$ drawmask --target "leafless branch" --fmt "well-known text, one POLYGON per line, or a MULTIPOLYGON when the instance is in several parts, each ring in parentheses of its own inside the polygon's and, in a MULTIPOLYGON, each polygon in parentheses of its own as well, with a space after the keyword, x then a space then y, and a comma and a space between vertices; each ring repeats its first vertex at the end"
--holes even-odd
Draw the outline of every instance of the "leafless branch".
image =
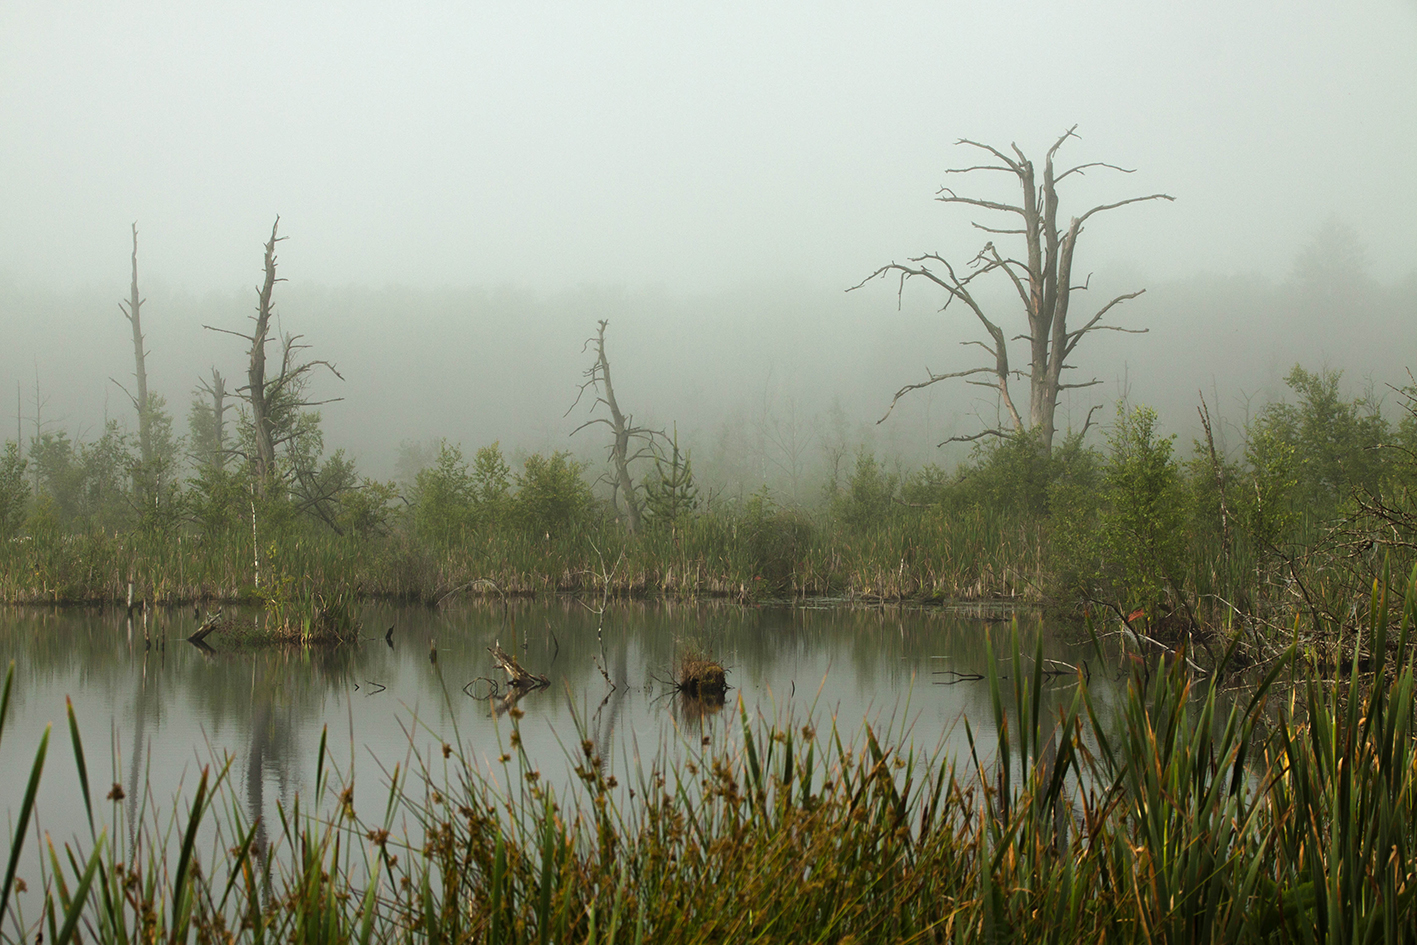
POLYGON ((990 436, 994 437, 1007 438, 1011 432, 995 428, 991 428, 973 434, 965 435, 958 435, 950 437, 938 444, 941 447, 953 442, 971 442, 990 436))

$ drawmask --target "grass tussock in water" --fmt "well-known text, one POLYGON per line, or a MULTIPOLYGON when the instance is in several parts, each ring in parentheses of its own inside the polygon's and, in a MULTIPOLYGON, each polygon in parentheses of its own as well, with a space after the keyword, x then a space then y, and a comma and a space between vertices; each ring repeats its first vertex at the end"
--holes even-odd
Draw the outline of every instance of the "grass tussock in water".
MULTIPOLYGON (((903 733, 866 730, 856 743, 831 730, 741 718, 736 737, 617 784, 589 739, 569 751, 575 786, 560 797, 522 749, 514 715, 502 772, 480 772, 455 745, 392 772, 383 817, 363 820, 321 743, 316 806, 296 800, 270 825, 246 821, 224 766, 205 769, 191 799, 167 821, 145 805, 128 860, 91 813, 105 802, 91 788, 73 710, 68 725, 88 816, 83 844, 42 837, 46 871, 18 895, 14 868, 28 833, 50 741, 44 736, 19 810, 0 900, 0 935, 15 941, 177 941, 302 942, 1145 941, 1190 942, 1399 941, 1417 938, 1417 868, 1409 854, 1417 837, 1417 668, 1411 638, 1417 603, 1416 573, 1403 606, 1391 606, 1384 586, 1375 587, 1367 628, 1375 670, 1336 689, 1310 680, 1268 706, 1282 663, 1238 701, 1220 697, 1220 685, 1192 678, 1182 659, 1134 670, 1125 698, 1115 707, 1096 704, 1083 680, 1071 707, 1051 719, 1041 713, 1044 663, 1025 659, 1014 636, 1010 677, 991 670, 988 696, 998 734, 982 742, 966 720, 967 757, 921 754, 903 733), (196 842, 203 829, 216 831, 209 849, 196 842)), ((125 835, 122 805, 112 798, 112 835, 125 835)))
POLYGON ((673 680, 677 691, 689 697, 715 699, 721 702, 727 689, 726 671, 722 665, 708 654, 691 646, 683 649, 676 659, 673 671, 673 680))

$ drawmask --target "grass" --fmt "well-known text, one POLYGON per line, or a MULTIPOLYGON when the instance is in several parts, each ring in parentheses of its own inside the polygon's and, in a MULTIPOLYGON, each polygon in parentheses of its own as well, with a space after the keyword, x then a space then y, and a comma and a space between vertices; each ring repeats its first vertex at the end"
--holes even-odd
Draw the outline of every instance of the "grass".
POLYGON ((358 596, 437 601, 459 594, 575 594, 752 600, 836 595, 867 600, 1039 599, 1044 560, 1040 528, 1004 527, 981 512, 955 519, 933 514, 911 521, 893 520, 868 533, 815 524, 787 512, 757 524, 722 515, 702 515, 672 529, 659 527, 629 537, 613 522, 589 522, 552 534, 508 528, 468 532, 449 542, 424 541, 406 531, 367 539, 300 527, 262 541, 255 550, 249 531, 208 538, 103 532, 69 536, 50 535, 0 543, 0 602, 19 604, 124 602, 132 583, 136 597, 154 604, 241 601, 254 603, 349 586, 358 596))
MULTIPOLYGON (((69 711, 69 734, 88 814, 86 843, 62 846, 43 836, 44 874, 19 911, 13 869, 29 829, 50 739, 42 738, 25 796, 14 814, 10 867, 0 891, 0 936, 16 941, 159 941, 322 942, 1128 941, 1168 942, 1393 941, 1417 939, 1417 756, 1412 629, 1417 613, 1416 572, 1400 605, 1379 581, 1365 616, 1370 675, 1353 670, 1341 686, 1306 680, 1284 693, 1274 687, 1293 662, 1279 662, 1237 698, 1222 696, 1219 681, 1195 679, 1180 659, 1136 668, 1120 705, 1096 705, 1083 679, 1071 706, 1050 719, 1041 711, 1045 669, 1039 651, 1027 672, 988 676, 995 735, 986 744, 967 726, 970 750, 963 759, 920 752, 903 732, 864 731, 854 741, 837 730, 751 718, 740 708, 738 736, 616 783, 588 739, 568 750, 575 785, 558 796, 522 749, 514 716, 500 772, 481 772, 462 755, 456 738, 437 755, 391 771, 382 818, 361 819, 322 739, 315 791, 264 826, 249 822, 221 764, 205 769, 193 794, 166 821, 145 805, 134 855, 125 863, 98 827, 77 721, 69 711)), ((124 832, 122 805, 115 798, 107 823, 124 832)), ((1014 634, 1012 666, 1028 666, 1014 634)), ((0 733, 11 687, 8 676, 0 706, 0 733)))

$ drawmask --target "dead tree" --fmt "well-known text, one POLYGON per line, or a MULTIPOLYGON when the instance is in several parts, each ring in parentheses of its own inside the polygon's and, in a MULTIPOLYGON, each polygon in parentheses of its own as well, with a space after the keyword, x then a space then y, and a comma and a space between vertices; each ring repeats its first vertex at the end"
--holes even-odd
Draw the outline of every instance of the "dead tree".
POLYGON ((341 398, 316 401, 305 398, 304 393, 309 373, 321 365, 343 381, 336 368, 326 360, 301 361, 298 353, 310 347, 298 343, 302 336, 286 334, 282 339, 279 366, 274 376, 269 376, 266 347, 271 337, 272 297, 274 285, 285 280, 276 277, 276 244, 283 239, 277 236, 279 221, 278 215, 264 249, 264 280, 258 291, 258 304, 253 331, 250 335, 206 325, 207 329, 240 337, 249 343, 248 382, 235 392, 249 406, 252 444, 248 460, 252 463, 257 489, 263 495, 278 476, 276 449, 303 433, 297 419, 304 408, 337 401, 341 398))
POLYGON ((584 372, 585 381, 580 387, 576 400, 567 411, 567 416, 577 406, 588 389, 596 394, 591 407, 592 412, 601 405, 609 411, 610 417, 594 417, 572 431, 572 436, 589 426, 603 423, 612 429, 612 442, 609 449, 613 472, 608 478, 612 492, 612 502, 619 515, 618 496, 623 494, 625 507, 624 521, 628 532, 633 533, 639 530, 642 514, 638 495, 630 473, 630 464, 640 458, 651 456, 655 437, 663 437, 663 432, 633 425, 633 418, 622 413, 614 393, 604 339, 607 321, 599 320, 597 336, 586 340, 583 351, 595 346, 596 358, 591 367, 584 372))
POLYGON ((1024 258, 1007 255, 990 240, 962 270, 936 252, 882 266, 848 292, 889 273, 898 276, 898 303, 906 282, 918 276, 947 293, 942 312, 956 302, 966 307, 980 323, 989 339, 964 341, 962 345, 982 347, 990 359, 981 365, 939 375, 928 369, 925 381, 906 385, 896 393, 881 423, 904 395, 947 379, 966 378, 966 383, 995 389, 1008 419, 1007 424, 968 435, 951 436, 945 443, 1034 431, 1043 450, 1050 451, 1056 429, 1055 413, 1062 391, 1100 384, 1099 378, 1079 383, 1065 383, 1063 373, 1079 342, 1090 333, 1105 330, 1141 333, 1146 329, 1131 329, 1103 322, 1113 307, 1142 294, 1143 290, 1122 294, 1101 305, 1078 328, 1068 328, 1072 293, 1088 289, 1087 281, 1074 285, 1073 270, 1077 239, 1092 216, 1138 202, 1175 199, 1161 192, 1092 207, 1060 228, 1058 186, 1070 176, 1096 167, 1130 174, 1134 171, 1101 162, 1088 162, 1055 173, 1054 158, 1061 146, 1075 135, 1076 125, 1061 136, 1047 152, 1040 183, 1033 162, 1013 143, 1009 152, 964 138, 956 142, 985 152, 998 162, 950 169, 945 173, 1002 172, 1015 178, 1022 194, 1019 204, 961 195, 943 186, 935 197, 941 203, 960 204, 1017 217, 1017 226, 971 225, 992 236, 1022 237, 1024 258), (989 315, 973 291, 976 280, 997 271, 1010 281, 1026 313, 1028 331, 1011 339, 1029 343, 1027 414, 1020 410, 1010 390, 1010 379, 1026 376, 1024 371, 1010 367, 1005 331, 999 321, 989 315))
POLYGON ((205 380, 199 381, 198 390, 211 398, 211 450, 207 462, 214 468, 218 470, 224 469, 226 457, 225 436, 225 411, 228 405, 226 401, 227 390, 225 384, 225 380, 217 369, 212 367, 210 383, 205 380))
POLYGON ((132 224, 132 242, 130 298, 119 302, 120 309, 131 324, 135 361, 136 396, 120 386, 133 402, 138 415, 140 452, 143 469, 148 470, 153 466, 155 455, 152 431, 151 404, 149 400, 145 360, 144 336, 142 331, 140 309, 145 300, 140 297, 138 282, 137 222, 132 224))

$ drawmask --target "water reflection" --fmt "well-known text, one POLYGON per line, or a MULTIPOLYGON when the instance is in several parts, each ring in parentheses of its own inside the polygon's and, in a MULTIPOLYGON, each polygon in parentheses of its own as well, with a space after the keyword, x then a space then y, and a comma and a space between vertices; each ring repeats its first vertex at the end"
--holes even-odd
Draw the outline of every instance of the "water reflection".
MULTIPOLYGON (((64 697, 71 696, 82 728, 96 796, 108 770, 123 784, 129 826, 147 801, 166 811, 206 763, 231 761, 230 777, 249 815, 269 824, 278 802, 312 787, 321 733, 327 731, 341 777, 359 781, 359 813, 377 820, 383 812, 381 790, 393 765, 435 758, 443 742, 459 744, 477 766, 502 778, 500 761, 516 723, 528 762, 564 784, 581 739, 590 739, 606 764, 624 774, 703 739, 737 739, 739 699, 748 716, 839 725, 850 740, 867 720, 928 750, 940 746, 962 757, 965 747, 960 717, 968 716, 980 745, 993 742, 992 712, 985 672, 987 641, 998 655, 1009 653, 1010 624, 938 609, 825 607, 751 608, 715 604, 627 603, 598 614, 571 600, 500 603, 471 602, 438 609, 372 604, 363 617, 370 634, 361 646, 321 650, 241 650, 214 633, 201 649, 185 642, 198 623, 189 610, 158 611, 134 627, 121 611, 0 611, 0 657, 17 660, 15 709, 0 749, 0 797, 11 814, 23 790, 29 760, 46 723, 63 730, 64 697), (677 654, 688 646, 711 655, 728 669, 728 698, 697 698, 675 693, 668 679, 677 654), (547 676, 548 687, 512 692, 488 651, 499 646, 529 673, 547 676), (484 682, 502 677, 495 696, 484 682)), ((51 750, 40 814, 58 840, 85 822, 71 753, 51 750)), ((1042 632, 1046 659, 1078 664, 1080 648, 1066 633, 1046 632, 1037 614, 1020 617, 1025 654, 1042 632)), ((1072 675, 1064 672, 1052 680, 1049 703, 1072 699, 1072 675)), ((1097 673, 1091 687, 1106 699, 1107 677, 1097 673)), ((1005 657, 1001 672, 1015 672, 1005 657)))

